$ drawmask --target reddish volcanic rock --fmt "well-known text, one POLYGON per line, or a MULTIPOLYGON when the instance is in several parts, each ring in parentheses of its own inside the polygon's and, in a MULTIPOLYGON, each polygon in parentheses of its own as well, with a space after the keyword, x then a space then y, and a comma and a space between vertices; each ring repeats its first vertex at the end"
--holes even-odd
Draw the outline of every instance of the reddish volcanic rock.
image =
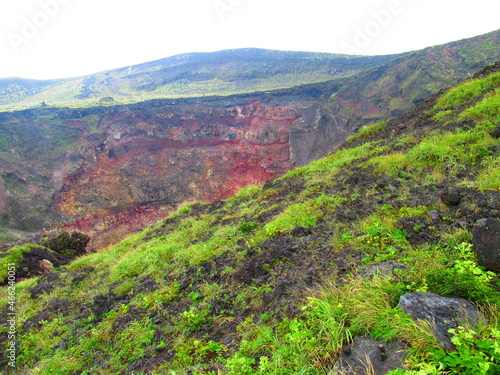
POLYGON ((294 166, 302 165, 329 152, 349 135, 351 124, 346 128, 347 121, 334 114, 335 109, 317 102, 319 97, 330 91, 330 86, 314 88, 308 86, 273 92, 217 97, 155 100, 133 104, 75 109, 63 108, 43 108, 0 114, 0 132, 8 140, 0 144, 0 198, 0 221, 5 227, 35 232, 43 229, 47 235, 57 234, 60 229, 83 232, 92 238, 88 246, 96 249, 115 242, 167 216, 181 203, 192 201, 208 202, 227 198, 247 184, 260 184, 287 171, 294 166))
POLYGON ((125 112, 106 116, 100 120, 98 129, 102 142, 85 150, 83 166, 66 178, 63 186, 54 198, 51 207, 51 227, 82 231, 92 237, 91 246, 98 247, 117 241, 124 236, 166 216, 179 204, 186 201, 213 201, 229 197, 242 187, 249 184, 261 184, 271 178, 284 173, 292 167, 289 143, 290 127, 299 116, 295 110, 282 107, 266 107, 256 101, 247 105, 218 109, 211 108, 190 113, 171 113, 173 107, 161 107, 147 113, 125 112))

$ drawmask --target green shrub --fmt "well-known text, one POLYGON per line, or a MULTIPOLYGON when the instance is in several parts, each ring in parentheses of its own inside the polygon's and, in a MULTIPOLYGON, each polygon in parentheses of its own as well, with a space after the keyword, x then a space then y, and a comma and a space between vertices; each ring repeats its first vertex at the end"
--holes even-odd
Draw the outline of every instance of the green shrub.
POLYGON ((430 290, 437 294, 452 295, 483 303, 494 302, 500 302, 500 294, 490 284, 495 275, 494 273, 484 270, 478 266, 475 260, 475 256, 472 250, 472 245, 468 243, 462 243, 456 247, 457 259, 453 267, 439 269, 432 272, 427 275, 427 283, 430 290))
POLYGON ((484 166, 485 164, 485 168, 479 172, 476 180, 477 182, 477 188, 482 191, 487 190, 500 190, 500 156, 495 158, 486 159, 483 163, 484 166))
POLYGON ((456 346, 456 350, 451 352, 447 352, 441 349, 432 351, 433 356, 432 361, 440 365, 442 370, 457 374, 472 375, 494 375, 500 373, 500 330, 491 326, 485 326, 478 330, 464 327, 460 327, 449 331, 454 335, 451 339, 452 343, 456 346))
POLYGON ((252 222, 244 221, 240 223, 238 228, 242 233, 247 234, 259 228, 260 228, 261 225, 259 223, 255 222, 252 222))

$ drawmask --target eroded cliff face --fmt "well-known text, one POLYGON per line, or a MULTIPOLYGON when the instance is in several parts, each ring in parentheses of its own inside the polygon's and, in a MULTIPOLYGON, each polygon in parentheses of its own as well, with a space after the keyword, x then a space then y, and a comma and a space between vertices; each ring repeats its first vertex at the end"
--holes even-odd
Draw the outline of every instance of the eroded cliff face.
POLYGON ((264 104, 259 100, 247 99, 247 104, 230 105, 221 109, 216 106, 192 104, 188 105, 164 105, 138 109, 124 107, 101 116, 85 115, 79 121, 67 120, 68 126, 78 127, 83 135, 75 151, 82 159, 81 166, 65 178, 62 186, 53 197, 45 224, 48 231, 61 228, 82 231, 92 238, 90 246, 96 248, 118 241, 124 236, 164 217, 183 202, 194 201, 209 202, 229 197, 242 187, 251 184, 260 184, 289 170, 294 165, 294 159, 303 159, 308 157, 291 154, 290 131, 295 128, 308 128, 303 121, 311 104, 282 106, 264 104))

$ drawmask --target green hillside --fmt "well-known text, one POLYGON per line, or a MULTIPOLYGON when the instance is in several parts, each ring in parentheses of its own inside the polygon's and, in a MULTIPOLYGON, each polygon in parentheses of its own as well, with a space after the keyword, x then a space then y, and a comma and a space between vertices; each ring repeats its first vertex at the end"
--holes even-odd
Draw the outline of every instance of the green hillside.
MULTIPOLYGON (((332 154, 260 186, 247 186, 230 199, 209 204, 194 203, 180 207, 177 212, 157 225, 97 253, 81 257, 40 277, 17 282, 14 302, 9 303, 7 285, 2 292, 2 317, 12 308, 16 312, 17 374, 229 374, 236 375, 279 374, 337 374, 332 368, 343 349, 356 335, 367 335, 388 342, 399 338, 409 347, 404 367, 391 374, 500 374, 500 295, 498 275, 478 266, 471 250, 472 227, 482 217, 500 218, 500 64, 420 104, 416 110, 385 122, 365 126, 332 154), (466 298, 481 308, 487 320, 475 328, 466 325, 455 330, 456 351, 443 351, 425 323, 412 320, 396 306, 401 295, 414 291, 466 298), (388 276, 365 277, 368 266, 391 260, 403 264, 403 269, 388 276)), ((11 249, 1 261, 2 277, 7 277, 7 265, 34 249, 32 244, 11 249)), ((2 348, 9 349, 9 325, 1 325, 2 348)), ((10 372, 4 355, 1 363, 4 373, 10 372)))
POLYGON ((353 56, 323 53, 297 52, 251 49, 237 49, 206 53, 194 53, 179 55, 156 61, 93 74, 88 76, 48 81, 41 81, 22 79, 0 79, 0 110, 16 110, 44 106, 90 107, 97 105, 129 104, 154 99, 212 96, 217 95, 229 95, 287 88, 301 85, 334 80, 387 63, 400 55, 380 56, 353 56))

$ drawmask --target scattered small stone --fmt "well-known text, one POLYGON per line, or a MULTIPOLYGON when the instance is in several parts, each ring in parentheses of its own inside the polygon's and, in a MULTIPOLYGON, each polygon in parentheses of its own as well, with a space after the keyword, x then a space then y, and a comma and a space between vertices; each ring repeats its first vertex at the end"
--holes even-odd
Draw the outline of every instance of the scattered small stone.
POLYGON ((431 217, 434 223, 435 222, 436 222, 440 220, 441 218, 438 210, 431 210, 429 213, 429 214, 431 217))
POLYGON ((58 348, 60 351, 64 351, 68 348, 66 340, 62 339, 61 339, 58 344, 58 348))
POLYGON ((461 193, 458 189, 452 188, 454 189, 447 190, 441 193, 440 197, 444 204, 448 206, 457 206, 460 204, 462 197, 461 193))
POLYGON ((291 235, 295 237, 304 237, 312 234, 312 232, 311 228, 307 228, 299 226, 295 227, 294 227, 291 232, 291 235))
POLYGON ((41 270, 45 273, 49 273, 54 267, 54 265, 49 260, 45 259, 39 261, 38 265, 41 270))
POLYGON ((188 279, 184 279, 180 281, 179 286, 179 290, 183 290, 187 289, 190 285, 190 281, 188 279))
POLYGON ((76 273, 73 278, 72 281, 73 284, 78 284, 83 281, 86 277, 86 275, 82 273, 76 273))
POLYGON ((494 138, 500 138, 500 126, 497 126, 490 135, 494 138))
POLYGON ((138 293, 146 293, 154 291, 158 289, 159 288, 158 284, 152 279, 148 278, 147 279, 143 281, 143 283, 139 285, 135 288, 135 292, 138 293))
POLYGON ((109 312, 114 306, 116 302, 116 298, 117 296, 112 293, 106 294, 100 294, 93 298, 93 304, 91 309, 95 316, 99 318, 105 313, 109 312))

